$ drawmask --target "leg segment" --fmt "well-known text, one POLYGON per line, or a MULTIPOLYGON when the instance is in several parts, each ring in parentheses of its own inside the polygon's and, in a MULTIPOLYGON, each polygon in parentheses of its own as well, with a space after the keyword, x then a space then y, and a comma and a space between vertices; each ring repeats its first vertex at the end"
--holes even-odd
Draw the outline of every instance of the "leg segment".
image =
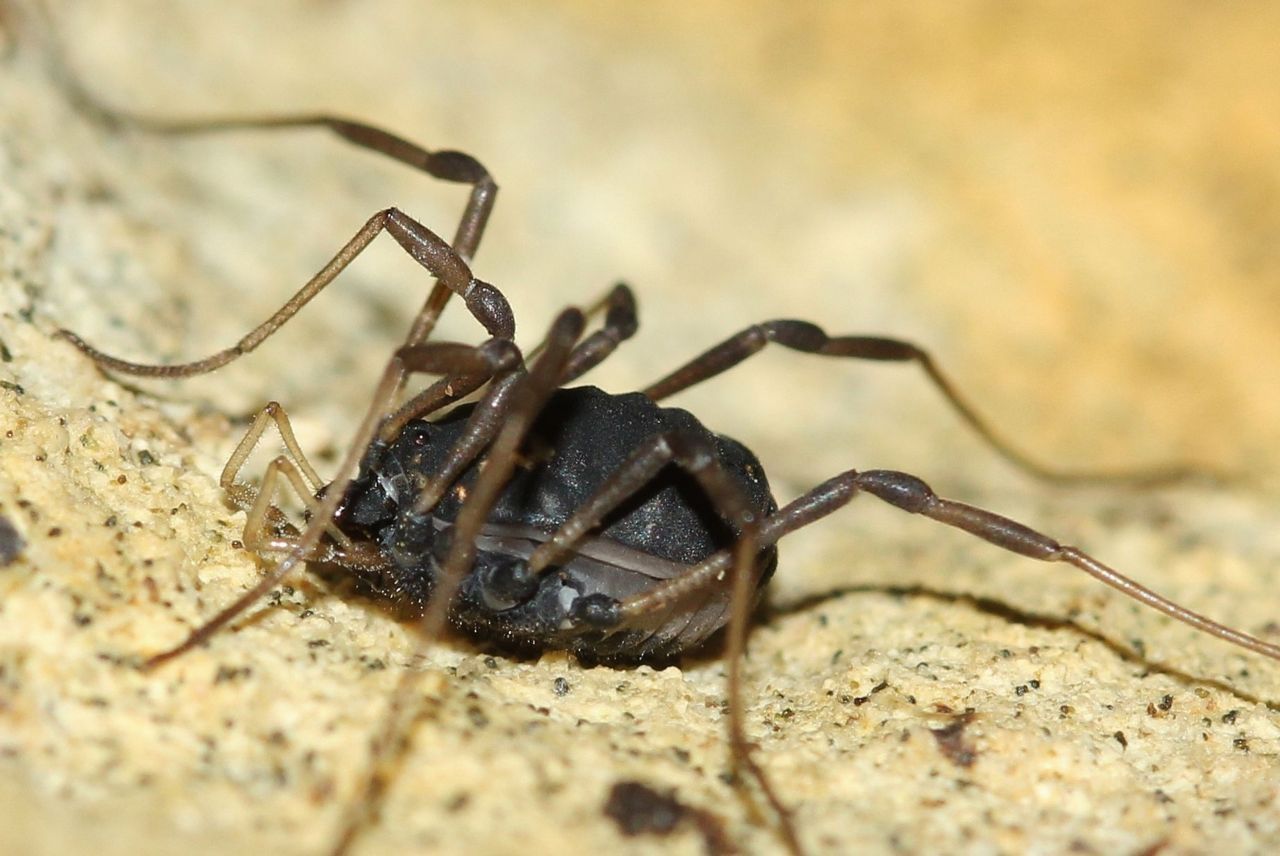
MULTIPOLYGON (((126 114, 108 109, 98 115, 113 118, 117 123, 153 133, 173 135, 188 135, 241 130, 303 129, 326 129, 354 145, 389 157, 442 181, 471 185, 472 191, 452 244, 458 253, 468 260, 474 255, 495 201, 498 187, 487 169, 474 156, 455 150, 428 150, 385 130, 359 121, 322 114, 289 116, 237 117, 213 119, 168 120, 126 114)), ((77 103, 83 108, 88 102, 81 98, 77 103)))
POLYGON ((95 349, 73 332, 64 329, 57 332, 104 368, 126 374, 173 379, 205 373, 215 370, 254 350, 289 320, 329 284, 384 230, 391 234, 406 252, 433 275, 449 292, 460 295, 471 313, 494 338, 512 339, 514 335, 514 320, 509 304, 498 289, 474 278, 462 257, 440 237, 398 209, 388 208, 372 216, 331 260, 273 315, 242 338, 237 344, 203 359, 183 364, 167 365, 141 364, 118 359, 95 349))
MULTIPOLYGON (((794 853, 801 852, 788 811, 774 793, 763 770, 754 761, 742 721, 741 656, 744 650, 751 605, 751 586, 747 563, 758 551, 774 544, 781 538, 828 515, 850 502, 860 492, 866 492, 899 508, 963 530, 1011 552, 1044 561, 1068 563, 1146 605, 1199 630, 1256 653, 1280 660, 1280 647, 1221 624, 1181 606, 1125 576, 1075 547, 1065 546, 1019 522, 961 502, 940 498, 920 478, 896 471, 876 470, 861 472, 850 470, 826 481, 751 529, 750 554, 743 551, 743 538, 734 550, 722 550, 678 577, 666 581, 637 596, 583 613, 581 620, 605 629, 626 627, 628 621, 674 604, 694 593, 721 585, 726 573, 733 572, 733 606, 728 628, 730 738, 735 758, 756 779, 780 819, 788 848, 794 853)), ((530 559, 549 562, 558 550, 567 548, 589 518, 599 519, 595 504, 628 479, 616 473, 593 501, 565 524, 555 537, 530 559)), ((643 471, 643 453, 630 462, 636 473, 643 471)))
POLYGON ((796 854, 802 852, 789 811, 778 796, 763 768, 755 761, 745 729, 741 667, 753 597, 758 583, 757 559, 761 548, 769 546, 760 539, 759 511, 752 508, 741 486, 724 470, 713 446, 702 435, 674 432, 655 436, 635 451, 557 531, 531 554, 526 567, 533 575, 541 572, 570 550, 605 517, 653 479, 665 466, 675 463, 695 478, 722 517, 740 533, 735 545, 679 577, 659 585, 645 594, 620 602, 601 596, 584 597, 579 603, 583 622, 616 630, 639 618, 670 609, 695 592, 725 585, 726 574, 732 569, 729 604, 730 616, 726 656, 728 660, 729 736, 734 767, 745 770, 756 781, 778 818, 787 849, 796 854), (713 571, 703 570, 714 563, 713 571))
POLYGON ((606 319, 601 329, 594 332, 576 346, 566 365, 561 383, 566 384, 575 380, 600 363, 616 350, 620 343, 634 335, 638 327, 637 309, 634 295, 628 286, 620 283, 614 287, 600 303, 587 309, 587 314, 591 315, 603 310, 606 319))
MULTIPOLYGON (((584 312, 587 318, 605 312, 604 326, 575 346, 560 384, 566 384, 598 365, 617 349, 618 345, 635 334, 637 324, 635 298, 630 289, 621 283, 614 286, 605 297, 584 312)), ((431 410, 425 400, 430 390, 409 399, 391 416, 387 417, 379 431, 379 437, 389 444, 410 421, 430 414, 431 410)), ((526 361, 531 361, 548 346, 545 339, 526 355, 526 361)), ((453 398, 462 398, 479 387, 477 382, 453 398)))
MULTIPOLYGON (((418 654, 441 634, 446 624, 448 611, 474 561, 475 539, 516 465, 521 442, 555 389, 585 323, 581 312, 575 309, 563 311, 553 324, 544 353, 501 399, 503 407, 493 414, 501 425, 490 445, 486 464, 455 520, 451 546, 445 558, 425 612, 418 625, 419 635, 418 654)), ((344 822, 333 853, 344 854, 375 813, 387 785, 387 769, 392 759, 409 746, 395 738, 408 732, 405 712, 421 671, 404 671, 373 745, 368 773, 359 799, 344 822)))
POLYGON ((896 339, 867 336, 829 336, 817 325, 797 320, 773 320, 754 325, 730 337, 687 363, 644 390, 645 394, 657 401, 724 372, 762 350, 768 343, 775 343, 796 351, 826 356, 888 362, 912 362, 919 366, 952 408, 971 429, 998 453, 1023 471, 1043 480, 1060 483, 1122 483, 1139 486, 1148 486, 1181 480, 1193 474, 1189 469, 1175 467, 1133 472, 1071 472, 1044 466, 1027 456, 1005 440, 982 418, 940 370, 928 352, 911 343, 896 339))
POLYGON ((1043 561, 1069 564, 1144 604, 1192 627, 1246 649, 1274 659, 1280 659, 1280 647, 1221 624, 1181 606, 1123 575, 1075 547, 1066 546, 1025 525, 990 511, 939 497, 920 478, 896 471, 874 470, 861 472, 850 470, 827 481, 782 509, 762 525, 761 542, 766 545, 829 514, 848 503, 860 492, 866 492, 909 513, 919 514, 970 533, 1006 550, 1043 561))
POLYGON ((447 182, 472 185, 472 191, 455 237, 454 246, 465 259, 473 256, 493 207, 498 187, 488 170, 474 156, 455 150, 428 150, 385 130, 359 121, 324 114, 196 119, 164 119, 137 115, 109 107, 87 92, 76 78, 64 74, 60 79, 70 101, 83 115, 112 130, 127 128, 163 135, 192 135, 243 130, 326 129, 354 145, 386 156, 447 182))
POLYGON ((553 324, 545 352, 509 392, 504 414, 499 414, 501 425, 489 447, 485 466, 460 510, 454 525, 451 549, 442 565, 439 583, 421 625, 425 638, 436 638, 444 626, 448 609, 474 559, 475 539, 518 462, 519 446, 549 397, 557 388, 575 343, 581 335, 584 324, 583 314, 574 308, 562 313, 553 324))
MULTIPOLYGON (((637 308, 633 292, 625 283, 618 283, 605 295, 584 310, 585 317, 589 320, 603 313, 606 319, 601 329, 593 333, 577 345, 567 364, 561 384, 568 384, 593 368, 613 353, 621 342, 632 337, 638 328, 637 308)), ((545 339, 527 353, 529 360, 541 353, 546 344, 545 339)))
MULTIPOLYGON (((169 120, 143 116, 112 108, 93 95, 71 67, 57 31, 40 7, 47 38, 47 51, 51 77, 58 83, 73 106, 91 120, 113 131, 128 128, 154 133, 176 135, 260 129, 320 128, 328 130, 359 147, 387 156, 444 181, 469 184, 471 191, 452 244, 461 257, 468 260, 474 256, 494 205, 498 188, 488 170, 472 156, 453 150, 427 150, 385 130, 361 122, 323 114, 290 116, 240 117, 209 119, 169 120)), ((410 345, 427 339, 452 292, 438 282, 418 315, 406 340, 410 345)))
POLYGON ((513 373, 499 380, 494 381, 471 413, 463 433, 448 454, 429 484, 419 495, 413 505, 412 514, 422 517, 431 511, 458 477, 484 450, 498 433, 512 406, 513 397, 527 377, 519 373, 513 373))
POLYGON ((406 401, 392 414, 383 419, 377 433, 378 442, 385 444, 391 443, 411 420, 428 416, 448 404, 466 397, 480 388, 494 376, 493 366, 504 363, 512 372, 522 368, 523 359, 517 347, 507 339, 491 339, 476 349, 466 345, 450 343, 427 343, 402 347, 397 354, 409 372, 420 371, 416 367, 424 354, 433 354, 443 347, 455 349, 461 359, 476 359, 476 367, 471 374, 459 374, 443 387, 436 385, 423 390, 406 401))

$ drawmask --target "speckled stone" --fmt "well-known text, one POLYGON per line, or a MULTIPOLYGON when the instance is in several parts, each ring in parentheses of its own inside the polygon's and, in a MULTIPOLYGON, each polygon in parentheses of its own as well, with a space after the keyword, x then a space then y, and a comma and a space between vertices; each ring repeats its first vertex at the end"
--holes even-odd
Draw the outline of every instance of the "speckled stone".
MULTIPOLYGON (((1159 491, 1048 488, 1016 473, 973 439, 911 370, 770 353, 678 401, 758 451, 784 500, 845 467, 895 467, 922 475, 943 493, 1026 519, 1209 615, 1275 640, 1280 530, 1275 524, 1280 358, 1280 69, 1272 38, 1280 10, 1254 6, 908 4, 644 3, 603 15, 598 4, 294 3, 82 3, 54 11, 82 76, 113 102, 161 115, 330 109, 383 123, 429 145, 474 151, 504 186, 476 271, 510 295, 529 343, 562 304, 590 302, 621 277, 641 296, 642 331, 592 378, 610 389, 634 388, 741 326, 770 317, 809 317, 834 331, 903 335, 930 347, 960 386, 1020 448, 1063 466, 1119 466, 1180 460, 1257 477, 1225 487, 1200 484, 1159 491)), ((392 203, 448 233, 463 195, 308 133, 174 140, 107 134, 78 118, 48 81, 40 37, 19 3, 0 7, 0 510, 24 546, 0 571, 0 853, 319 853, 330 841, 363 771, 370 739, 414 647, 406 627, 304 574, 214 642, 148 675, 134 668, 252 585, 261 568, 237 543, 244 518, 223 504, 216 477, 251 414, 270 398, 283 402, 322 472, 329 471, 427 282, 394 248, 378 247, 259 353, 214 375, 184 383, 127 383, 105 376, 52 333, 65 325, 120 356, 173 362, 221 348, 275 308, 376 210, 392 203)), ((811 852, 1272 852, 1280 843, 1280 667, 1168 622, 1068 569, 1038 565, 865 501, 784 545, 771 616, 751 637, 747 725, 811 852)), ((666 670, 585 668, 559 654, 518 662, 453 641, 432 646, 423 659, 423 716, 363 852, 706 852, 704 836, 689 822, 666 837, 625 838, 603 810, 614 783, 636 779, 712 815, 745 853, 781 851, 771 826, 726 783, 724 667, 713 651, 666 670)), ((480 332, 457 311, 442 334, 473 342, 480 332)))

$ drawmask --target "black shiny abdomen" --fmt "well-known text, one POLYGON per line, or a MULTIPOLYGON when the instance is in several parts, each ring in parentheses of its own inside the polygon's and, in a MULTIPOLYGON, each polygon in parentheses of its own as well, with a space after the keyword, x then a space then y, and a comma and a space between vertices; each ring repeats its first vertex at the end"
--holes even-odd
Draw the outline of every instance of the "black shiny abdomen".
MULTIPOLYGON (((699 644, 728 620, 729 583, 711 587, 692 600, 607 633, 571 621, 570 611, 576 598, 599 593, 621 601, 731 545, 736 535, 691 476, 671 464, 558 565, 544 573, 533 596, 518 602, 497 602, 484 583, 487 573, 500 563, 524 558, 578 508, 648 439, 666 432, 695 432, 711 442, 724 469, 739 482, 761 518, 777 510, 762 468, 755 456, 737 441, 711 433, 685 410, 660 407, 639 393, 612 395, 592 386, 556 391, 522 446, 522 459, 496 503, 477 542, 476 562, 450 615, 454 624, 469 633, 513 646, 568 649, 588 659, 641 659, 668 656, 699 644)), ((389 565, 370 583, 397 606, 419 610, 429 597, 448 545, 448 534, 481 464, 467 468, 426 522, 413 522, 405 513, 462 433, 471 407, 463 405, 436 422, 413 422, 364 470, 348 492, 338 523, 354 537, 377 542, 389 565)), ((775 547, 763 550, 756 568, 762 584, 777 565, 775 547)))

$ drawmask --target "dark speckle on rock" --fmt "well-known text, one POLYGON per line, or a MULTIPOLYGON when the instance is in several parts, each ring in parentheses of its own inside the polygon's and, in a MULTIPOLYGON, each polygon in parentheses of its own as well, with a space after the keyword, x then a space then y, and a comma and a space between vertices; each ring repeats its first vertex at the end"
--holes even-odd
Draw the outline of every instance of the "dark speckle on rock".
POLYGON ((932 734, 936 740, 941 751, 955 765, 962 768, 971 767, 977 758, 977 749, 964 739, 964 731, 974 718, 973 711, 969 711, 956 717, 951 724, 939 729, 931 729, 932 734))
POLYGON ((634 781, 623 781, 614 784, 604 808, 604 813, 615 822, 623 835, 630 837, 645 834, 665 835, 671 832, 685 816, 687 809, 670 794, 663 794, 642 783, 634 781))
POLYGON ((8 517, 0 516, 0 567, 8 566, 16 560, 25 546, 25 542, 8 517))

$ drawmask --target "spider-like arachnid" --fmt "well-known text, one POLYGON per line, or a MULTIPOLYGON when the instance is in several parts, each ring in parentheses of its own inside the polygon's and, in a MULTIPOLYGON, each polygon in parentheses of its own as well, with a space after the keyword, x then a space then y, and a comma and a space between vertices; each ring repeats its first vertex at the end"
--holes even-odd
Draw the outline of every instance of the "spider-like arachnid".
MULTIPOLYGON (((140 119, 105 110, 73 88, 82 109, 107 122, 177 133, 243 128, 320 127, 472 191, 455 237, 448 242, 398 209, 380 211, 280 310, 231 348, 190 364, 161 366, 131 363, 103 354, 71 332, 63 335, 108 371, 174 379, 212 371, 255 349, 334 279, 379 233, 386 231, 437 280, 406 339, 391 356, 347 455, 327 483, 307 461, 279 404, 267 404, 229 461, 221 478, 231 502, 246 510, 245 544, 275 562, 261 582, 179 644, 149 661, 154 667, 202 643, 308 561, 347 570, 396 607, 419 614, 423 640, 438 638, 447 621, 477 636, 517 647, 565 648, 586 659, 626 662, 666 659, 694 648, 723 626, 728 628, 729 734, 734 759, 757 781, 777 812, 781 833, 793 852, 802 848, 784 803, 751 753, 742 722, 740 664, 753 602, 776 565, 780 538, 831 513, 863 493, 978 536, 1003 548, 1041 560, 1069 563, 1176 619, 1265 656, 1280 658, 1280 648, 1186 610, 1078 551, 995 513, 938 497, 920 479, 897 471, 848 469, 778 509, 759 461, 743 445, 710 431, 684 410, 660 407, 659 401, 735 366, 771 342, 816 355, 916 363, 979 435, 1024 469, 1052 478, 998 438, 951 386, 926 353, 909 342, 870 336, 830 336, 807 321, 781 320, 756 324, 730 337, 637 393, 620 395, 569 385, 611 354, 638 326, 632 291, 619 285, 593 308, 561 312, 535 350, 523 355, 514 342, 515 320, 502 291, 475 278, 469 267, 493 204, 497 185, 477 159, 455 151, 428 151, 368 124, 321 116, 178 123, 140 119), (436 321, 456 295, 491 337, 478 345, 431 340, 436 321), (273 460, 257 488, 236 480, 251 450, 274 424, 288 453, 273 460), (277 490, 291 487, 308 507, 306 523, 292 523, 278 507, 277 490), (413 374, 439 376, 425 390, 405 397, 406 380, 413 374)), ((381 755, 337 847, 348 846, 384 785, 381 755)), ((410 671, 379 743, 385 756, 397 732, 410 671)))

